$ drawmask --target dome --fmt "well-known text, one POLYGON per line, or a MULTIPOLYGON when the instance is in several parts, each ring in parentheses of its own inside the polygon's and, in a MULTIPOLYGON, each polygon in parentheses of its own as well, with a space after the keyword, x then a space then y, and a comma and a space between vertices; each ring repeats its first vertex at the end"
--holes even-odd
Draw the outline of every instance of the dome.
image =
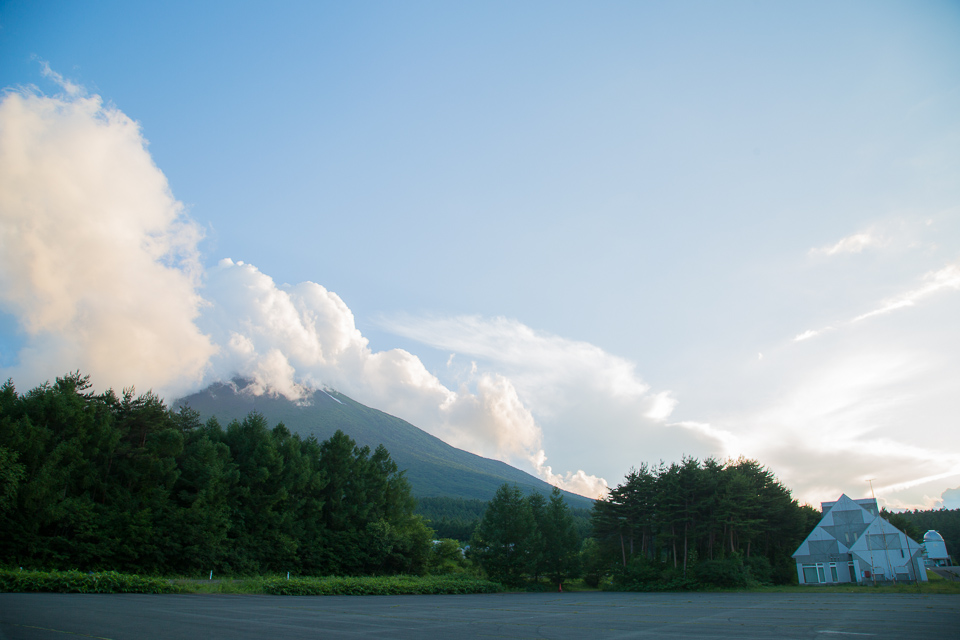
POLYGON ((943 542, 944 541, 941 535, 937 531, 933 530, 929 530, 925 533, 923 538, 924 542, 933 541, 943 542))

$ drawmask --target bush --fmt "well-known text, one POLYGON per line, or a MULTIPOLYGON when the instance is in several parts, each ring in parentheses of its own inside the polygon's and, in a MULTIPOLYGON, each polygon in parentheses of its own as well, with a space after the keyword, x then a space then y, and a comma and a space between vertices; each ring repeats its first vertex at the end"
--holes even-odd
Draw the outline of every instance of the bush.
POLYGON ((754 556, 744 560, 744 565, 750 579, 762 585, 769 585, 773 584, 773 567, 768 559, 763 556, 754 556))
POLYGON ((709 560, 701 562, 694 567, 693 574, 697 583, 702 586, 729 588, 738 588, 747 586, 747 573, 741 560, 735 557, 718 560, 709 560))
POLYGON ((659 584, 661 576, 665 567, 663 563, 648 559, 641 556, 632 557, 627 566, 623 568, 614 575, 613 582, 616 589, 630 591, 644 591, 659 590, 659 584))
POLYGON ((0 592, 47 592, 70 593, 179 593, 182 589, 166 580, 158 578, 149 578, 115 572, 85 573, 78 571, 49 572, 1 570, 0 575, 0 592))

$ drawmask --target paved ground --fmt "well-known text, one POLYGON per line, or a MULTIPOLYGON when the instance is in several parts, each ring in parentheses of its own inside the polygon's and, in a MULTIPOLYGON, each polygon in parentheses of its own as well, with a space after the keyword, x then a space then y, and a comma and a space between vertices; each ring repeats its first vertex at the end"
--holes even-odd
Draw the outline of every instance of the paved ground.
POLYGON ((265 596, 0 594, 0 639, 63 640, 82 637, 115 640, 225 638, 238 640, 268 638, 537 638, 541 639, 626 638, 730 638, 786 640, 796 638, 840 639, 845 638, 960 638, 960 597, 936 595, 832 594, 813 592, 793 594, 651 594, 595 593, 482 595, 460 596, 302 597, 265 596))

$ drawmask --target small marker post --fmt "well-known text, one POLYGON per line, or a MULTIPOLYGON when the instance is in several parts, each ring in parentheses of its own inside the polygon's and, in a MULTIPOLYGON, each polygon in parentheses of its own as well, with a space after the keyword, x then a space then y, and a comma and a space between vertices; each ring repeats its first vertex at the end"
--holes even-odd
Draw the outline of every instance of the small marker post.
POLYGON ((213 570, 211 570, 210 573, 209 579, 212 580, 213 574, 213 570))

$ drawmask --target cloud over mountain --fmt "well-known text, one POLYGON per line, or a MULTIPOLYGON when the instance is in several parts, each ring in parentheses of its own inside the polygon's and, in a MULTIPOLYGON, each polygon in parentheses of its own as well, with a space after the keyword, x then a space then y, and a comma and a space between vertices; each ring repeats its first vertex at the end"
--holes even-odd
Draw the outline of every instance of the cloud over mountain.
MULTIPOLYGON (((0 308, 15 318, 23 335, 14 364, 3 371, 23 388, 76 368, 91 375, 98 388, 131 385, 174 397, 208 383, 240 375, 253 381, 248 391, 301 398, 306 388, 335 387, 360 401, 407 419, 460 447, 517 464, 543 465, 542 431, 507 377, 490 371, 455 390, 444 386, 415 355, 401 349, 374 352, 356 326, 352 312, 337 295, 314 282, 280 286, 252 265, 227 259, 205 272, 200 261, 201 230, 171 193, 164 175, 153 163, 139 125, 117 109, 47 70, 47 75, 59 82, 64 93, 48 97, 31 88, 8 91, 0 103, 0 308)), ((595 495, 606 483, 581 471, 562 477, 545 468, 541 474, 568 489, 595 495)))

